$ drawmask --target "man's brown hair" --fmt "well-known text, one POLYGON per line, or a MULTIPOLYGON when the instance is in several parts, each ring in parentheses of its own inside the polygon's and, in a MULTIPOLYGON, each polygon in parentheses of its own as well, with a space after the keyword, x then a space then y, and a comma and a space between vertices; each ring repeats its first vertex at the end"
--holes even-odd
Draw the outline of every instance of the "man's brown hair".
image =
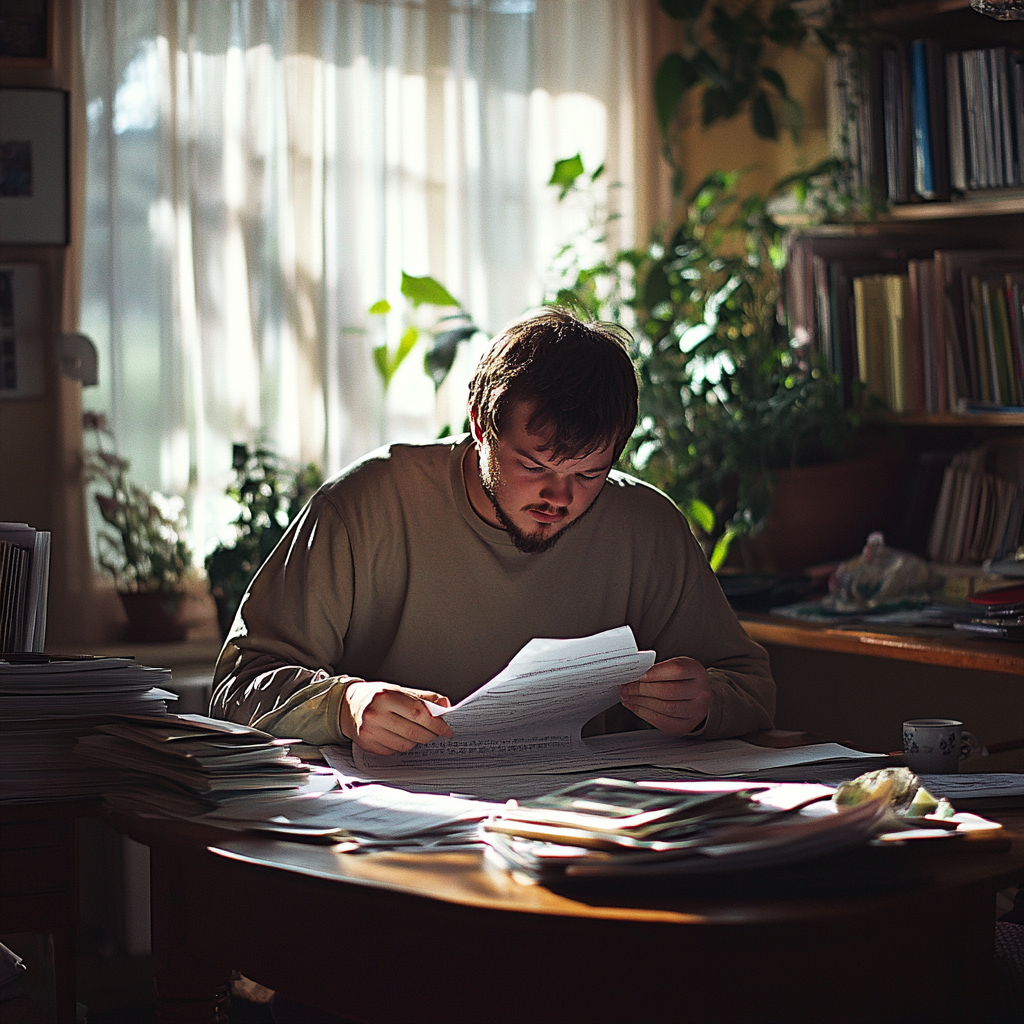
POLYGON ((503 419, 512 405, 524 401, 536 404, 526 428, 535 435, 549 431, 551 459, 583 458, 611 443, 617 460, 635 427, 638 413, 638 383, 629 352, 629 333, 617 325, 584 321, 564 308, 545 307, 509 325, 496 337, 477 367, 469 389, 470 406, 475 409, 481 431, 492 443, 498 439, 503 419))

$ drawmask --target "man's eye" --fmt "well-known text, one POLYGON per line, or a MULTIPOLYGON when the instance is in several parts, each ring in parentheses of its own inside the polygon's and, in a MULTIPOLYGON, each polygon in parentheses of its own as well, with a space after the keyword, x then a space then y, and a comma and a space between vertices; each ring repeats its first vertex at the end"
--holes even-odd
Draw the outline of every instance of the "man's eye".
POLYGON ((577 474, 578 479, 580 479, 586 482, 592 482, 598 479, 601 474, 577 474))
POLYGON ((529 473, 540 473, 544 471, 543 467, 523 464, 521 464, 524 470, 529 473))

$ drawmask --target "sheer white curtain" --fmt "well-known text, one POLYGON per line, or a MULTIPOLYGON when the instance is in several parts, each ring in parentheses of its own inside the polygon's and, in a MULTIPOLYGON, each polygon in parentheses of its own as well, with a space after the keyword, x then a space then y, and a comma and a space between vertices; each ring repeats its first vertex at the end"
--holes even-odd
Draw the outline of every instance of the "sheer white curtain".
POLYGON ((438 277, 490 333, 543 298, 546 274, 557 248, 585 228, 582 210, 560 206, 548 181, 554 161, 580 152, 589 170, 605 162, 620 218, 612 244, 632 240, 636 81, 642 30, 637 7, 627 0, 81 0, 89 138, 81 326, 101 348, 100 387, 86 394, 86 405, 107 412, 121 449, 145 484, 187 496, 193 544, 199 555, 213 546, 233 514, 220 497, 230 477, 231 443, 264 438, 285 457, 317 461, 329 473, 386 440, 430 438, 443 423, 462 423, 467 376, 478 353, 468 346, 437 396, 414 351, 385 395, 370 353, 389 334, 396 345, 406 307, 399 293, 402 272, 438 277), (397 311, 384 320, 366 315, 369 305, 386 296, 397 311))

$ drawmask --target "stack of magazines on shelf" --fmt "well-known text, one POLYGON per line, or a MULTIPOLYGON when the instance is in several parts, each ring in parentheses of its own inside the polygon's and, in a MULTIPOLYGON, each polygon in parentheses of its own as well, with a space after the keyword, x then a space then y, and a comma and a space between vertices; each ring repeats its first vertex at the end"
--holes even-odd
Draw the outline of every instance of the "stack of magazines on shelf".
POLYGON ((0 654, 0 803, 89 797, 103 793, 127 777, 116 767, 86 766, 72 752, 79 738, 118 714, 163 715, 175 695, 167 690, 171 670, 137 665, 127 658, 72 657, 34 653, 0 654))
POLYGON ((843 809, 832 803, 832 787, 800 784, 782 785, 703 780, 657 783, 636 783, 604 778, 577 784, 547 795, 508 805, 483 824, 490 862, 537 880, 658 874, 693 875, 770 866, 808 859, 864 843, 876 833, 887 812, 884 802, 874 801, 843 809))
POLYGON ((310 780, 310 767, 289 753, 289 744, 297 741, 277 738, 254 728, 201 715, 167 715, 160 716, 122 715, 97 726, 93 733, 81 737, 75 750, 80 761, 118 770, 123 776, 122 784, 106 795, 106 803, 113 808, 146 815, 194 818, 237 802, 284 796, 303 789, 310 780))

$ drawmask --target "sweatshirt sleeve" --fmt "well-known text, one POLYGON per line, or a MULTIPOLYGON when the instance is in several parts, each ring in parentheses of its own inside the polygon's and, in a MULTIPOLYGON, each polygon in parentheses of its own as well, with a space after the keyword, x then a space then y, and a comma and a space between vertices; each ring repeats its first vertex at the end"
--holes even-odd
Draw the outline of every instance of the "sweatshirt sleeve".
POLYGON ((752 731, 772 728, 775 708, 775 685, 766 651, 746 635, 707 560, 682 516, 673 508, 673 523, 662 525, 659 563, 651 571, 652 588, 647 593, 645 642, 655 650, 659 661, 679 656, 693 657, 705 667, 713 695, 706 722, 694 735, 709 740, 739 736, 752 731), (668 558, 668 550, 673 550, 675 557, 668 558))
POLYGON ((316 745, 344 742, 339 723, 339 710, 345 687, 353 678, 336 671, 344 653, 344 639, 352 609, 353 570, 347 530, 328 496, 317 494, 295 520, 250 584, 215 670, 210 714, 316 745))

